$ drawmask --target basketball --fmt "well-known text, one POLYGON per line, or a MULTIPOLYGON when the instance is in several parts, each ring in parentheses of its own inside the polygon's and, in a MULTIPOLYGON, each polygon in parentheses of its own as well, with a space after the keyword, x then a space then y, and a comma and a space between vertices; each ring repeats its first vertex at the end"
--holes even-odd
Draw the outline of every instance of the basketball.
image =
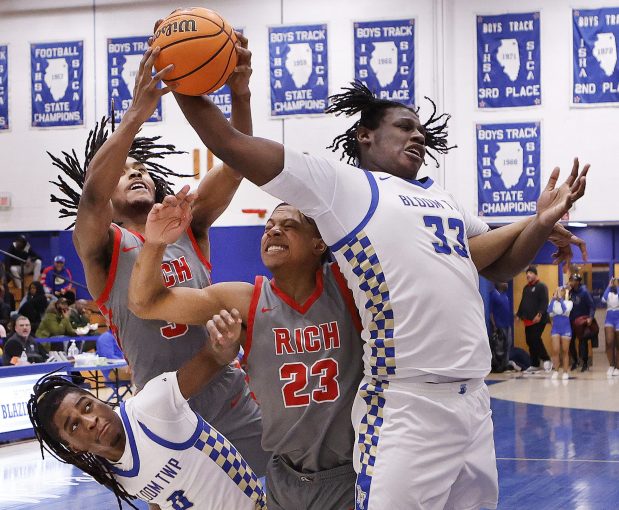
POLYGON ((237 41, 233 28, 217 13, 209 9, 198 7, 176 11, 166 17, 154 33, 152 47, 160 46, 160 53, 155 63, 155 68, 158 72, 170 64, 174 64, 174 69, 166 78, 165 83, 177 82, 178 86, 175 91, 182 94, 196 96, 215 91, 223 85, 236 66, 237 56, 235 45, 237 41))

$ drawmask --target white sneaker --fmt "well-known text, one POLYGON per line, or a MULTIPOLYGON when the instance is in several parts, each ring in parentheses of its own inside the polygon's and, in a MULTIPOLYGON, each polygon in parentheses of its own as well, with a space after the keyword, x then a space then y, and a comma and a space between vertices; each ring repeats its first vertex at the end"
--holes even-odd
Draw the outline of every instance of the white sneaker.
POLYGON ((567 372, 563 372, 562 376, 562 380, 563 380, 567 381, 569 378, 569 374, 567 372))
POLYGON ((534 366, 531 366, 524 371, 526 373, 535 373, 539 371, 539 368, 534 366))
POLYGON ((619 370, 618 368, 614 368, 612 373, 612 377, 618 377, 619 375, 619 370))
POLYGON ((553 371, 551 377, 551 379, 556 380, 559 378, 559 373, 557 371, 553 371))
POLYGON ((612 377, 615 370, 618 370, 614 367, 610 366, 607 371, 606 374, 607 377, 612 377))
POLYGON ((547 360, 548 361, 544 361, 542 365, 543 370, 547 372, 551 371, 553 367, 553 365, 551 361, 547 360))
MULTIPOLYGON (((509 360, 508 364, 516 371, 519 372, 522 370, 520 366, 512 360, 509 360)), ((618 376, 619 374, 619 369, 618 371, 618 376)))

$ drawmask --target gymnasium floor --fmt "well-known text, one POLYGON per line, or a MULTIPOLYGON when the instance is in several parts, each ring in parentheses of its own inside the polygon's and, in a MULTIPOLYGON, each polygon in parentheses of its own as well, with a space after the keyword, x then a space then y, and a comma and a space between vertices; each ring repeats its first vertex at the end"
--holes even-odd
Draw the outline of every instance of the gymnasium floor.
MULTIPOLYGON (((496 448, 500 488, 499 509, 520 509, 611 510, 619 507, 619 377, 609 380, 605 377, 606 363, 603 354, 595 352, 593 371, 583 374, 577 373, 568 381, 555 381, 539 376, 524 377, 518 374, 503 374, 491 377, 490 386, 494 416, 496 448)), ((49 458, 42 462, 36 442, 25 442, 0 448, 0 510, 22 510, 40 508, 51 510, 83 509, 95 510, 116 508, 115 498, 90 478, 70 467, 49 458)), ((147 509, 146 505, 138 503, 138 508, 147 509)))

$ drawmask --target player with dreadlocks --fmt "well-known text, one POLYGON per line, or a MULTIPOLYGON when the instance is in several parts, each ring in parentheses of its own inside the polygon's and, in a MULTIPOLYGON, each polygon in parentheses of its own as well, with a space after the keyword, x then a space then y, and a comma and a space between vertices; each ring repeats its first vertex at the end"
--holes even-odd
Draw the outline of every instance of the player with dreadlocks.
MULTIPOLYGON (((329 245, 354 296, 363 324, 365 374, 353 405, 352 419, 356 434, 354 461, 357 474, 356 509, 468 509, 496 507, 498 489, 489 396, 483 378, 490 370, 490 353, 478 280, 478 270, 509 278, 521 270, 550 236, 556 223, 584 193, 587 165, 579 176, 577 160, 566 182, 555 188, 560 170, 555 169, 538 202, 537 214, 526 222, 489 232, 489 227, 468 212, 447 192, 427 177, 418 178, 428 148, 441 155, 449 149, 446 139, 447 116, 433 114, 429 122, 422 124, 415 108, 377 98, 358 82, 332 98, 331 113, 362 114, 357 126, 337 139, 358 167, 299 152, 272 141, 244 135, 229 126, 214 104, 206 97, 176 97, 181 109, 204 143, 218 156, 264 190, 294 206, 315 220, 324 240, 329 245)), ((560 257, 569 251, 570 233, 559 230, 560 257)))
POLYGON ((258 478, 235 448, 220 433, 189 407, 187 400, 200 392, 213 376, 238 353, 237 335, 241 325, 236 319, 238 312, 233 310, 227 317, 229 330, 213 341, 214 348, 208 343, 177 371, 162 374, 147 383, 143 391, 114 408, 73 383, 69 377, 55 373, 47 374, 38 381, 28 402, 28 413, 41 448, 62 462, 76 466, 113 492, 121 509, 123 501, 137 509, 133 501, 138 499, 159 505, 162 509, 195 508, 210 510, 226 510, 231 509, 258 510, 266 507, 264 493, 258 478))
MULTIPOLYGON (((161 143, 158 138, 137 137, 142 125, 152 114, 160 98, 174 87, 156 87, 169 71, 169 67, 151 77, 153 65, 159 50, 153 47, 143 56, 136 79, 133 101, 119 125, 109 134, 105 120, 89 135, 84 164, 80 165, 75 151, 53 159, 55 165, 68 175, 55 182, 66 197, 52 199, 62 206, 61 215, 72 216, 77 205, 73 240, 84 267, 88 288, 107 320, 121 347, 131 369, 133 380, 139 390, 155 376, 178 368, 200 350, 207 338, 206 326, 192 326, 138 318, 128 310, 128 288, 131 271, 143 243, 143 234, 148 213, 153 205, 171 193, 169 177, 178 175, 162 165, 162 157, 178 153, 174 146, 161 143)), ((209 243, 208 228, 228 205, 240 183, 241 176, 229 168, 220 166, 209 171, 197 188, 190 226, 177 242, 169 246, 161 264, 162 275, 166 285, 200 288, 210 285, 209 243)), ((262 430, 259 406, 251 397, 243 372, 232 365, 222 369, 205 390, 191 400, 190 406, 231 440, 258 474, 263 475, 268 458, 260 443, 262 430)), ((245 132, 251 132, 250 94, 248 84, 251 71, 247 39, 240 36, 243 46, 238 48, 239 64, 229 80, 232 92, 232 123, 245 132)))

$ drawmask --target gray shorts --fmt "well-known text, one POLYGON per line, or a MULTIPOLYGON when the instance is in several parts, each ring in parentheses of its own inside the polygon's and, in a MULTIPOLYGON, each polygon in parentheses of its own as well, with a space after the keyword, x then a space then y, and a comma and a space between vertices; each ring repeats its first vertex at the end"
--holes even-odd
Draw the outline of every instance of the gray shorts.
POLYGON ((297 472, 278 456, 273 456, 267 467, 267 504, 269 510, 354 510, 354 496, 356 476, 352 463, 328 470, 310 474, 297 472))

